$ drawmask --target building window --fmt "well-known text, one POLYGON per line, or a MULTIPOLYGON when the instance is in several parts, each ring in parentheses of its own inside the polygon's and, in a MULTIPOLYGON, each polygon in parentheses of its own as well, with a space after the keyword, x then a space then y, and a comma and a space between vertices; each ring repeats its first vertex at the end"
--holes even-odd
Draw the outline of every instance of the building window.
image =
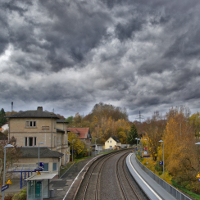
POLYGON ((107 141, 108 143, 110 142, 108 141, 107 141))
POLYGON ((33 146, 33 137, 29 137, 29 146, 33 146))
POLYGON ((36 128, 36 121, 26 121, 26 128, 36 128))
POLYGON ((44 163, 44 167, 43 171, 49 171, 49 163, 44 163))
POLYGON ((112 143, 112 141, 109 142, 112 143))
POLYGON ((112 146, 109 147, 112 148, 112 146))
POLYGON ((57 171, 57 163, 53 163, 53 171, 57 171))
POLYGON ((36 137, 25 137, 25 146, 36 146, 36 137))
POLYGON ((54 136, 54 147, 56 147, 56 136, 54 136))
POLYGON ((27 137, 25 137, 25 146, 27 146, 27 137))

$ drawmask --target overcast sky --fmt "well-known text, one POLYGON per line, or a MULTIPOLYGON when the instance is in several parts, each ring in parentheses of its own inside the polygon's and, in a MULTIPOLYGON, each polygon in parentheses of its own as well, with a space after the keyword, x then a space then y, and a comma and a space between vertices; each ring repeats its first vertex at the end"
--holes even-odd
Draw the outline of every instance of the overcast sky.
POLYGON ((192 112, 200 111, 200 12, 200 0, 194 0, 61 0, 31 0, 1 0, 0 11, 0 86, 1 90, 0 105, 6 111, 11 111, 11 102, 14 102, 14 110, 33 110, 42 105, 44 110, 53 111, 67 117, 78 112, 82 115, 88 114, 96 103, 102 102, 127 109, 130 121, 136 119, 140 110, 145 118, 152 115, 157 110, 164 114, 168 111, 170 107, 184 105, 189 107, 192 112))

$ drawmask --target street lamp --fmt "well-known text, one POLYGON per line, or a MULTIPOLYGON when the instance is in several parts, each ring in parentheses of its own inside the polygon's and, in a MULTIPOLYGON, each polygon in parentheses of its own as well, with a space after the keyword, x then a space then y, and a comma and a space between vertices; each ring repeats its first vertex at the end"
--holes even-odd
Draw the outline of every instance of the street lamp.
POLYGON ((195 143, 195 145, 200 145, 200 142, 196 142, 198 143, 195 143))
POLYGON ((162 143, 163 141, 163 181, 165 179, 164 176, 164 141, 160 140, 161 141, 158 141, 162 143))
POLYGON ((91 157, 91 140, 92 138, 90 136, 89 140, 90 138, 89 149, 89 154, 91 157))
POLYGON ((141 140, 139 138, 135 138, 137 141, 137 148, 138 146, 138 140, 141 140))
MULTIPOLYGON (((14 146, 10 144, 6 144, 8 145, 4 146, 4 167, 3 180, 3 187, 5 184, 5 177, 6 163, 6 148, 14 147, 14 146)), ((4 190, 3 192, 3 200, 4 200, 4 190)))
MULTIPOLYGON (((147 157, 148 155, 148 139, 143 139, 147 141, 147 157)), ((148 163, 148 156, 147 158, 147 165, 148 163)))
POLYGON ((73 161, 73 143, 75 140, 74 138, 72 141, 72 163, 73 161))
POLYGON ((40 166, 40 144, 44 144, 44 142, 39 142, 38 145, 38 170, 40 166))
POLYGON ((96 140, 100 138, 94 138, 95 140, 95 157, 96 155, 96 140))

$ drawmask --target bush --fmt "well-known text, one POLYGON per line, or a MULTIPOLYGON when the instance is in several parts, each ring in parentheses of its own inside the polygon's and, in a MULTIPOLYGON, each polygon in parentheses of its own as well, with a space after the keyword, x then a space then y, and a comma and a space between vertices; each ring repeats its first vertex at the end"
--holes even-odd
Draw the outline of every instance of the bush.
POLYGON ((4 200, 12 200, 13 197, 14 196, 9 194, 5 196, 4 200))
POLYGON ((18 193, 13 196, 12 200, 26 200, 27 194, 27 188, 22 189, 19 193, 18 193))

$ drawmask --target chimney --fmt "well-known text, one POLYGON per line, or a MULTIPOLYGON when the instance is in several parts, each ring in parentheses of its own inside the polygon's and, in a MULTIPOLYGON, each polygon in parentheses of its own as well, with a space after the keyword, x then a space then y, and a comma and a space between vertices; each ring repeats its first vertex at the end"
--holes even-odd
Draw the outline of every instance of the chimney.
POLYGON ((38 111, 42 112, 43 111, 43 107, 41 106, 37 108, 37 112, 38 111))
POLYGON ((13 112, 13 102, 11 102, 11 112, 13 112))

